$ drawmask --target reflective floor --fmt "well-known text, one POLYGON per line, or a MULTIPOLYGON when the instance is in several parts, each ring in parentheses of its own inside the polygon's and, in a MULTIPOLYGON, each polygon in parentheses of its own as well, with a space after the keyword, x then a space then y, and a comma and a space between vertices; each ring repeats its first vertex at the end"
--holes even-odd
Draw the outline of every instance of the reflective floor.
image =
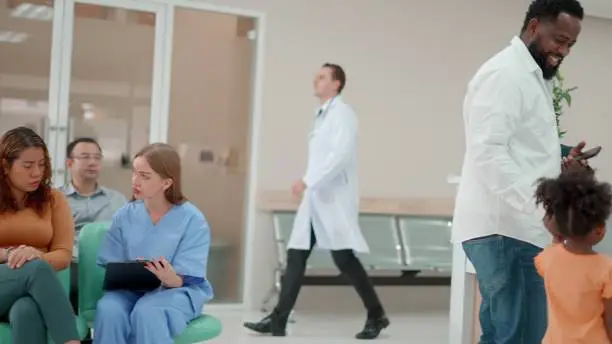
MULTIPOLYGON (((260 317, 259 313, 248 314, 240 311, 216 311, 215 315, 222 319, 224 326, 222 336, 208 343, 257 344, 255 343, 320 344, 363 343, 353 338, 354 333, 361 329, 364 320, 362 314, 343 314, 337 315, 314 312, 310 311, 298 313, 295 324, 290 325, 287 337, 267 337, 249 333, 241 327, 241 323, 246 320, 252 320, 260 317)), ((405 313, 390 314, 391 326, 383 332, 376 342, 386 343, 419 344, 448 344, 448 312, 430 312, 417 314, 405 313)))
MULTIPOLYGON (((227 308, 223 306, 210 306, 206 312, 220 318, 224 326, 222 335, 210 343, 254 344, 259 343, 318 344, 363 343, 353 338, 354 334, 362 328, 365 318, 365 313, 359 300, 352 288, 346 287, 308 287, 303 289, 296 306, 295 323, 289 325, 287 337, 268 337, 250 333, 241 327, 242 321, 254 321, 263 317, 261 312, 248 312, 227 308)), ((391 321, 391 326, 385 330, 377 342, 385 343, 420 344, 448 344, 448 303, 450 291, 448 287, 385 287, 377 289, 391 321)))

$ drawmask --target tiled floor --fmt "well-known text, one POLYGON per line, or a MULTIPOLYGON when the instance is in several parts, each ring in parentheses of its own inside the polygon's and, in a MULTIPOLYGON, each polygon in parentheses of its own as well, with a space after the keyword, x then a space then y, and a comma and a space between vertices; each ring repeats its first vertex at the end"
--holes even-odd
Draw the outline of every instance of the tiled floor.
MULTIPOLYGON (((296 306, 295 324, 290 324, 288 337, 268 337, 250 333, 242 327, 242 321, 257 321, 264 315, 259 312, 249 312, 212 307, 207 312, 219 318, 223 324, 223 331, 221 336, 209 343, 240 344, 276 343, 307 344, 334 344, 363 343, 353 337, 361 329, 365 320, 365 312, 355 292, 349 287, 304 287, 296 306)), ((448 344, 448 300, 450 291, 448 287, 383 287, 377 289, 391 321, 391 326, 385 330, 377 342, 385 343, 420 344, 448 344)))
MULTIPOLYGON (((296 323, 289 326, 287 337, 270 337, 253 334, 242 328, 241 322, 257 320, 262 316, 259 312, 247 313, 236 311, 219 311, 214 314, 220 318, 224 326, 222 335, 209 343, 245 344, 271 343, 304 344, 333 344, 364 343, 353 338, 353 335, 360 330, 363 325, 363 314, 335 314, 307 311, 296 314, 296 323)), ((390 314, 391 326, 380 335, 378 342, 384 343, 421 344, 448 344, 448 312, 430 312, 416 314, 404 313, 390 314)))

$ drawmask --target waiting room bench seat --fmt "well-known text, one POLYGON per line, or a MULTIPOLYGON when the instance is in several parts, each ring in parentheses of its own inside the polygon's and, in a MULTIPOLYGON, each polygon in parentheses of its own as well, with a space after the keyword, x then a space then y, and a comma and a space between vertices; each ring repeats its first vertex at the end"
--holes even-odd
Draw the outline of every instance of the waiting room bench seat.
MULTIPOLYGON (((450 271, 449 268, 452 263, 452 246, 450 242, 450 227, 452 223, 451 219, 446 217, 425 217, 367 214, 361 214, 359 220, 360 226, 363 234, 370 248, 370 252, 357 254, 367 270, 386 270, 390 271, 423 270, 450 271)), ((294 212, 283 211, 274 213, 274 232, 280 265, 284 267, 286 263, 286 252, 295 216, 294 212)), ((308 262, 308 270, 317 270, 336 269, 328 251, 314 249, 308 262)))
POLYGON ((405 258, 407 265, 423 270, 431 270, 451 273, 452 267, 452 246, 450 241, 452 220, 446 217, 422 217, 400 216, 398 219, 398 228, 404 241, 404 246, 405 258))
MULTIPOLYGON (((359 221, 362 232, 370 248, 370 252, 358 254, 373 283, 380 285, 450 285, 450 272, 452 264, 452 246, 450 242, 450 227, 453 221, 448 217, 425 217, 384 214, 360 214, 359 221), (426 276, 428 272, 434 272, 433 276, 426 276), (415 277, 422 272, 422 277, 415 277)), ((273 228, 278 260, 273 285, 263 301, 262 310, 266 312, 268 303, 279 293, 282 276, 286 265, 286 252, 295 216, 295 211, 274 211, 273 216, 273 228)), ((308 261, 306 275, 304 285, 347 285, 349 281, 340 277, 328 251, 314 249, 308 261)))

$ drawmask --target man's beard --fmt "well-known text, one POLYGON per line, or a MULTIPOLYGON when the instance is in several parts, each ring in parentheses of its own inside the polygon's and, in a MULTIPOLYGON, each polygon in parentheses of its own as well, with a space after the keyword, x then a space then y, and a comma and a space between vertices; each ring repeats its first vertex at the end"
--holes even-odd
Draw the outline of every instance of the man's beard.
POLYGON ((550 54, 546 54, 542 53, 538 45, 537 40, 528 45, 528 50, 534 59, 536 63, 541 69, 543 74, 543 78, 546 80, 551 80, 556 74, 561 64, 563 59, 561 58, 556 66, 553 67, 548 64, 547 59, 550 54))

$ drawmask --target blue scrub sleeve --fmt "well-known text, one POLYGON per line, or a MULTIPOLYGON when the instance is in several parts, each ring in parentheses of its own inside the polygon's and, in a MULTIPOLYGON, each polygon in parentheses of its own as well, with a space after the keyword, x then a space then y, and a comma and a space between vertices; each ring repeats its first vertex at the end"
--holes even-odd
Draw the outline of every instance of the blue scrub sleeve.
POLYGON ((205 279, 206 275, 207 262, 210 248, 210 229, 206 220, 203 217, 195 216, 186 223, 187 227, 184 235, 179 244, 172 263, 174 269, 179 275, 187 277, 193 277, 205 279))

